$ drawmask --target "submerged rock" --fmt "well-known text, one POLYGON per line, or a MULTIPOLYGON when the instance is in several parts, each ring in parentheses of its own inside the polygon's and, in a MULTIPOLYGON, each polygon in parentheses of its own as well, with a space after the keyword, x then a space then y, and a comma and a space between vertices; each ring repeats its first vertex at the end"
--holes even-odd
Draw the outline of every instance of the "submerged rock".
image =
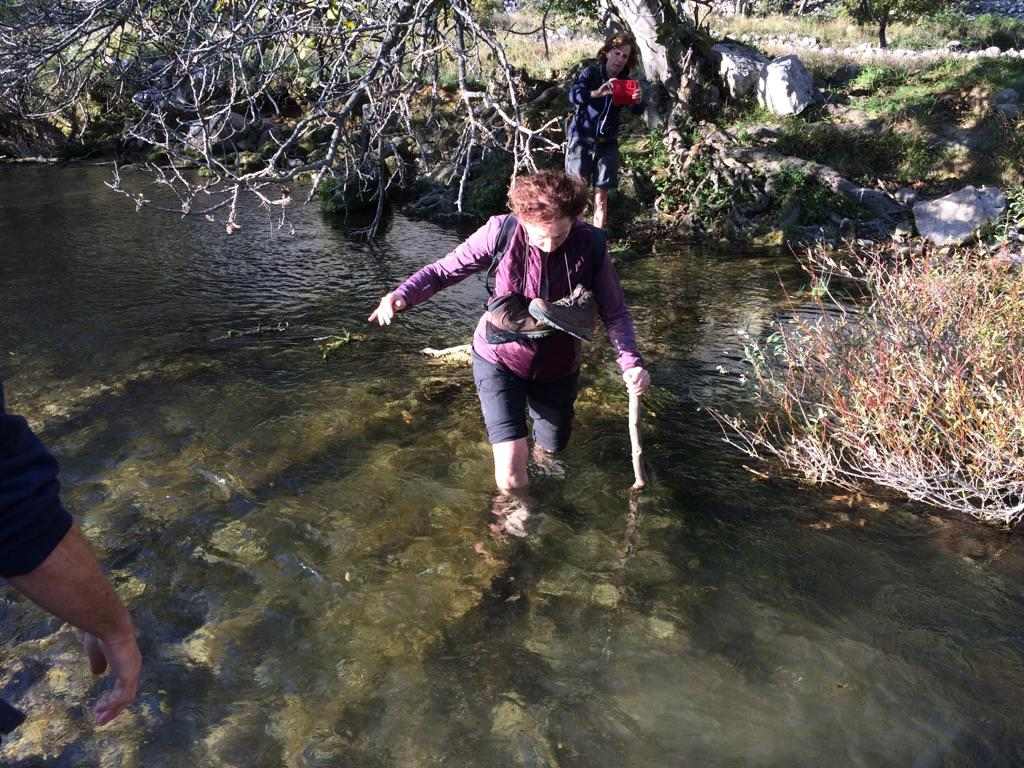
POLYGON ((566 553, 566 561, 573 565, 585 569, 601 570, 613 567, 619 557, 620 542, 598 531, 588 530, 572 538, 567 542, 566 553))
POLYGON ((254 565, 269 558, 264 535, 241 520, 233 520, 213 533, 210 539, 210 544, 214 552, 225 555, 230 560, 247 565, 254 565))
POLYGON ((503 701, 492 710, 492 733, 499 737, 511 737, 528 725, 529 719, 522 698, 514 693, 507 693, 503 701))
POLYGON ((58 698, 53 698, 46 701, 32 702, 30 706, 23 702, 19 702, 31 715, 10 737, 5 737, 3 749, 0 755, 3 759, 3 764, 38 765, 42 763, 30 761, 61 755, 70 747, 85 735, 84 723, 74 722, 70 717, 65 702, 58 698))
POLYGON ((583 587, 586 583, 586 577, 583 571, 569 564, 562 564, 545 574, 538 582, 536 588, 538 594, 551 597, 575 597, 579 596, 583 587))
POLYGON ((676 626, 671 622, 654 616, 650 616, 647 622, 649 632, 656 638, 660 640, 666 640, 676 636, 676 626))
POLYGON ((56 127, 42 120, 26 118, 11 114, 0 114, 0 156, 7 156, 19 158, 40 156, 55 157, 64 155, 67 149, 67 139, 56 127))
POLYGON ((206 756, 205 764, 217 768, 232 768, 246 764, 252 756, 258 754, 266 761, 276 752, 280 757, 281 749, 280 744, 268 733, 269 715, 257 702, 243 702, 239 704, 232 705, 235 710, 222 720, 211 727, 202 743, 206 756))
POLYGON ((646 587, 673 582, 678 576, 678 570, 662 552, 652 550, 643 550, 634 554, 626 564, 626 579, 631 587, 646 587))
POLYGON ((541 729, 540 724, 543 720, 536 717, 522 697, 512 691, 502 694, 502 700, 492 711, 492 735, 505 743, 511 764, 539 768, 556 768, 559 763, 552 746, 541 729))
POLYGON ((619 603, 622 597, 621 591, 616 586, 609 584, 596 584, 591 591, 591 599, 595 604, 605 608, 615 608, 619 603))

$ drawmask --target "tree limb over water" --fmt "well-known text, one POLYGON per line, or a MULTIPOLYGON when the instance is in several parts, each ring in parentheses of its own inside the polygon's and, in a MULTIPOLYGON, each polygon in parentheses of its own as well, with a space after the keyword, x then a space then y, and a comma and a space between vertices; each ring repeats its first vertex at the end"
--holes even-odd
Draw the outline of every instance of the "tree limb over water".
MULTIPOLYGON (((462 124, 451 154, 464 182, 470 163, 483 152, 499 150, 512 154, 516 170, 533 169, 535 152, 560 147, 523 117, 515 73, 494 33, 480 22, 469 0, 246 0, 188 0, 179 4, 150 0, 59 0, 47 3, 26 2, 9 5, 0 16, 0 110, 34 116, 64 115, 91 92, 100 91, 135 104, 123 136, 162 153, 161 162, 148 164, 159 184, 175 194, 178 214, 222 217, 229 232, 237 227, 241 196, 252 195, 269 210, 290 204, 290 188, 300 176, 313 177, 313 191, 325 177, 333 176, 379 197, 403 178, 420 136, 440 119, 437 108, 445 100, 440 81, 454 64, 460 97, 452 106, 462 124), (470 82, 467 63, 487 54, 497 75, 485 89, 470 82), (239 148, 264 146, 263 162, 251 168, 239 163, 239 148), (181 171, 195 166, 204 170, 201 175, 181 171), (315 143, 319 151, 296 151, 315 143)), ((129 196, 140 206, 152 204, 144 194, 126 188, 117 174, 111 186, 129 196)))
MULTIPOLYGON (((239 207, 251 199, 283 218, 297 180, 312 180, 311 198, 325 178, 336 178, 345 190, 379 202, 369 233, 380 225, 384 195, 435 153, 430 138, 445 135, 437 148, 453 169, 446 182, 458 181, 457 207, 461 210, 471 164, 489 152, 506 152, 513 158, 513 172, 534 170, 537 152, 560 152, 559 117, 544 121, 524 115, 521 74, 510 64, 496 29, 472 0, 186 0, 174 4, 158 0, 26 0, 5 5, 0 14, 0 113, 76 120, 90 97, 124 110, 123 140, 136 150, 150 150, 149 172, 161 188, 174 194, 162 209, 221 220, 229 233, 239 227, 239 207), (448 98, 444 81, 457 83, 456 98, 448 98)), ((652 91, 649 122, 668 120, 668 137, 678 136, 677 122, 719 98, 702 69, 711 42, 696 13, 692 19, 672 0, 608 0, 609 16, 635 33, 652 91)), ((111 186, 141 206, 161 207, 115 172, 111 186)))

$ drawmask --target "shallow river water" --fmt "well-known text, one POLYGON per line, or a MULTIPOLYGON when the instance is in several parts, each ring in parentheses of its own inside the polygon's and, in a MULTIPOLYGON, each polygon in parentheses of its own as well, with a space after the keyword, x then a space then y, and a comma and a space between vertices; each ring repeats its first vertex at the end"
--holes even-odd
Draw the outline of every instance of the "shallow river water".
POLYGON ((381 292, 459 242, 456 233, 396 216, 378 244, 355 243, 311 206, 293 211, 294 236, 274 231, 258 210, 229 238, 218 226, 135 210, 103 187, 105 169, 0 168, 0 364, 11 409, 27 416, 62 462, 65 501, 96 546, 137 623, 146 666, 138 703, 114 724, 95 730, 87 707, 107 683, 91 680, 72 632, 7 590, 0 598, 0 696, 28 710, 31 719, 0 750, 7 766, 205 767, 564 766, 1012 766, 1024 764, 1024 553, 1017 539, 924 510, 754 477, 704 409, 750 410, 752 395, 741 380, 744 333, 763 338, 805 281, 789 258, 673 251, 619 265, 656 386, 642 424, 654 482, 630 514, 626 399, 605 340, 589 349, 566 477, 537 476, 525 539, 491 533, 491 467, 469 369, 426 359, 418 350, 467 342, 485 293, 479 278, 451 288, 384 331, 364 323, 381 292), (315 338, 348 333, 352 338, 325 356, 315 338))

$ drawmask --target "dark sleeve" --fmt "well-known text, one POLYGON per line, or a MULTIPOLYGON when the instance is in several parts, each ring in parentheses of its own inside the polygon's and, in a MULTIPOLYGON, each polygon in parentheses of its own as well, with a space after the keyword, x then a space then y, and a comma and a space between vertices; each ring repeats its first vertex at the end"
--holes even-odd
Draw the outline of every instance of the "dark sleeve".
POLYGON ((597 303, 599 314, 606 327, 608 337, 616 356, 617 363, 623 372, 634 367, 641 367, 645 364, 637 348, 634 326, 626 304, 623 290, 610 256, 607 252, 607 239, 601 234, 595 244, 595 249, 597 253, 596 266, 593 282, 593 292, 597 303))
MULTIPOLYGON (((569 92, 569 102, 575 106, 582 106, 596 100, 591 98, 590 93, 600 85, 600 82, 596 82, 600 77, 596 68, 592 65, 585 68, 581 71, 569 92)), ((601 97, 600 100, 608 97, 601 97)))
POLYGON ((0 577, 8 578, 29 573, 44 561, 68 532, 72 521, 59 500, 58 463, 32 432, 24 418, 8 414, 5 409, 2 385, 0 385, 0 577))

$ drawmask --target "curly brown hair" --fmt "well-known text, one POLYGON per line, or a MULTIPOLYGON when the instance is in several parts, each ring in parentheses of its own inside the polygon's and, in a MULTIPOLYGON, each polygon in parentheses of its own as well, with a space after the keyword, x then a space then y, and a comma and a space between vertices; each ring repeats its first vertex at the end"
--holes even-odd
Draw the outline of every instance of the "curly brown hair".
POLYGON ((533 223, 547 223, 565 217, 574 219, 581 215, 587 207, 589 198, 589 190, 585 181, 578 177, 568 175, 560 171, 545 170, 529 175, 517 177, 510 188, 508 199, 510 210, 521 219, 533 223))
POLYGON ((622 71, 623 74, 629 74, 638 63, 638 48, 635 39, 631 34, 624 32, 618 32, 612 34, 607 37, 603 45, 599 50, 596 57, 603 65, 606 61, 607 53, 612 49, 626 45, 630 46, 630 55, 622 71))

